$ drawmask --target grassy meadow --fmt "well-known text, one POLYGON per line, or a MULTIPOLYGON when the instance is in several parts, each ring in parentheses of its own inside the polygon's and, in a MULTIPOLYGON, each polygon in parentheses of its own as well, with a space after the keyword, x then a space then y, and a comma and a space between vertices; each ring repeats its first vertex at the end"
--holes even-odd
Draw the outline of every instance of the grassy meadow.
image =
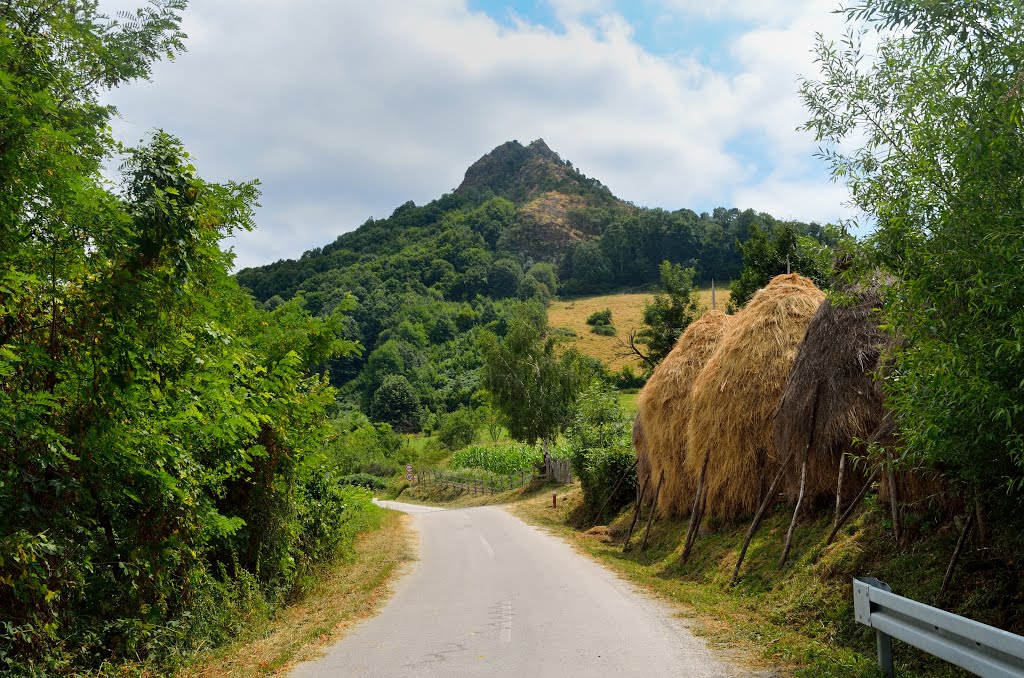
MULTIPOLYGON (((655 296, 651 293, 617 293, 613 294, 554 300, 549 307, 548 318, 551 328, 564 328, 572 331, 576 336, 568 343, 585 354, 600 360, 611 370, 616 371, 627 365, 637 368, 641 368, 641 361, 622 345, 628 342, 629 332, 641 329, 644 307, 655 296), (602 336, 592 332, 586 321, 591 314, 606 309, 612 310, 612 323, 617 331, 616 336, 602 336)), ((724 309, 729 299, 728 285, 716 289, 717 308, 724 309)), ((711 308, 711 288, 700 289, 700 301, 703 308, 711 308)))

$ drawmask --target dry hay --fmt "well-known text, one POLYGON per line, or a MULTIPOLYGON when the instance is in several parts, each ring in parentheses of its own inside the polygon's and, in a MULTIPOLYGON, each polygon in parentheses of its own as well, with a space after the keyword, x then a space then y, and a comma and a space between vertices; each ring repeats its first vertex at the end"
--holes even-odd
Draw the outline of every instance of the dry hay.
POLYGON ((638 419, 642 421, 646 439, 646 449, 651 477, 657 477, 663 470, 666 478, 658 500, 658 511, 664 516, 683 515, 689 512, 698 479, 687 473, 685 465, 687 423, 690 417, 690 396, 694 381, 724 336, 730 317, 717 310, 709 310, 687 328, 668 355, 657 367, 638 396, 638 419))
POLYGON ((641 487, 645 487, 651 476, 651 471, 648 448, 645 433, 641 419, 638 415, 634 420, 632 435, 632 442, 637 458, 637 463, 636 470, 638 495, 641 487))
POLYGON ((731 518, 754 513, 780 464, 774 442, 772 420, 780 397, 786 386, 795 356, 807 326, 825 296, 810 280, 796 274, 775 276, 732 320, 722 341, 694 383, 687 437, 686 471, 690 477, 698 477, 705 458, 709 460, 706 477, 706 509, 711 516, 731 518))
MULTIPOLYGON (((806 502, 834 500, 840 460, 844 454, 854 452, 854 440, 866 441, 879 429, 885 416, 884 397, 881 379, 876 377, 884 349, 891 344, 888 333, 879 328, 875 311, 881 301, 876 284, 851 291, 852 299, 825 300, 811 320, 799 349, 786 389, 779 402, 774 424, 774 441, 781 459, 793 454, 783 490, 793 499, 798 493, 803 452, 809 442, 806 502)), ((846 501, 856 495, 865 479, 862 465, 858 468, 848 459, 845 465, 842 494, 846 501)))

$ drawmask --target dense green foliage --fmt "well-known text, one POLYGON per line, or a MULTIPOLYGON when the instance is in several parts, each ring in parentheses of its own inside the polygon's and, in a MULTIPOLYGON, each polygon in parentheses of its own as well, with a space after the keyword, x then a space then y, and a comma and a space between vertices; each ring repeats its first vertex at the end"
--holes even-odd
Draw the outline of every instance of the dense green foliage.
POLYGON ((477 468, 503 475, 532 471, 543 462, 543 449, 533 445, 524 445, 506 444, 491 446, 474 446, 463 449, 452 455, 450 462, 451 468, 477 468))
POLYGON ((866 268, 884 267, 898 278, 887 292, 884 310, 887 323, 900 339, 885 384, 903 436, 905 461, 939 469, 974 492, 1017 500, 1024 495, 1024 304, 1024 182, 1024 118, 1020 64, 1024 62, 1024 6, 991 0, 969 3, 937 3, 918 0, 868 0, 846 9, 852 32, 841 46, 818 42, 823 81, 805 81, 802 93, 813 117, 807 125, 823 142, 835 176, 846 180, 856 204, 877 219, 877 230, 864 247, 866 268), (861 58, 860 32, 869 28, 879 32, 878 59, 861 58), (852 151, 838 145, 849 137, 861 143, 852 151))
POLYGON ((771 227, 752 226, 749 239, 739 245, 744 265, 739 277, 730 284, 730 296, 729 309, 735 310, 745 305, 757 290, 763 287, 775 276, 790 272, 800 274, 811 279, 821 288, 827 288, 831 277, 833 250, 847 236, 836 228, 826 227, 819 232, 819 240, 802 234, 790 224, 778 223, 771 227))
POLYGON ((0 673, 66 675, 129 659, 167 666, 188 650, 222 640, 234 623, 229 612, 243 603, 270 607, 298 590, 319 562, 343 552, 375 512, 364 492, 343 489, 321 465, 331 432, 325 414, 335 395, 322 370, 329 361, 355 357, 358 345, 343 337, 345 300, 331 313, 312 317, 299 297, 264 310, 228 274, 232 258, 218 247, 222 238, 251 226, 257 188, 253 183, 212 184, 201 179, 179 143, 164 132, 122 155, 122 184, 115 190, 100 174, 101 164, 115 158, 107 124, 112 110, 98 103, 101 90, 149 74, 153 59, 180 50, 179 0, 158 0, 120 25, 99 16, 94 2, 64 3, 13 0, 0 9, 0 452, 0 673))
POLYGON ((486 416, 486 412, 479 413, 468 408, 462 408, 444 416, 437 432, 438 441, 444 446, 453 450, 462 448, 474 442, 477 438, 482 416, 486 416))
POLYGON ((566 449, 575 474, 580 480, 586 511, 594 518, 602 505, 606 505, 605 517, 615 515, 621 507, 635 499, 637 486, 635 470, 631 470, 637 458, 632 447, 632 420, 622 409, 616 392, 600 381, 595 380, 586 387, 579 397, 571 424, 566 433, 566 449), (618 482, 625 475, 625 481, 618 482))

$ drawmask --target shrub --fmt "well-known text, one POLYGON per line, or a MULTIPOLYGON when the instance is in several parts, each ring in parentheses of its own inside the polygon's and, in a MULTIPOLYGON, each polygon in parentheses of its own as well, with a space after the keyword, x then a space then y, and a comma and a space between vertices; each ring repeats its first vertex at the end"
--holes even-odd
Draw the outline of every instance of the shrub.
POLYGON ((594 327, 601 326, 610 326, 612 323, 612 311, 607 308, 606 309, 592 313, 586 321, 586 324, 594 327))
POLYGON ((578 401, 572 424, 566 434, 566 449, 575 473, 580 480, 586 509, 592 516, 607 499, 608 509, 612 514, 633 499, 636 489, 636 473, 629 473, 609 501, 609 496, 619 479, 633 464, 636 458, 632 448, 630 418, 621 410, 616 391, 596 378, 583 392, 578 401))
POLYGON ((339 481, 341 485, 355 486, 364 488, 373 491, 385 490, 388 484, 386 479, 367 473, 357 473, 341 477, 339 481))
POLYGON ((462 408, 445 416, 442 421, 437 434, 439 442, 448 449, 454 450, 462 448, 474 442, 477 438, 477 433, 480 425, 479 418, 475 412, 466 408, 462 408))
POLYGON ((603 336, 615 336, 617 332, 616 328, 611 325, 596 325, 592 327, 591 332, 598 335, 603 336))

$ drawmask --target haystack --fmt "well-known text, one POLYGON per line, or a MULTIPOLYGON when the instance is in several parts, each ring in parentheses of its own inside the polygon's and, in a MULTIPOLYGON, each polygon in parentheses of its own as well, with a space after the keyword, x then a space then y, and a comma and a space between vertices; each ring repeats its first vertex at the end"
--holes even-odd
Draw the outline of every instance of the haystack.
POLYGON ((638 396, 638 420, 642 422, 651 477, 658 477, 663 470, 665 474, 664 485, 658 499, 658 510, 662 516, 683 515, 690 511, 698 478, 687 473, 684 462, 687 446, 686 432, 690 414, 690 397, 694 381, 724 336, 730 318, 720 311, 709 310, 687 328, 668 355, 656 368, 638 396))
POLYGON ((824 294, 809 280, 795 273, 775 277, 732 319, 721 342, 694 383, 691 398, 691 414, 687 431, 686 473, 693 478, 699 477, 706 458, 706 509, 709 515, 729 518, 754 513, 781 462, 775 446, 772 421, 779 399, 786 387, 796 354, 808 324, 824 299, 824 294))
MULTIPOLYGON (((774 422, 774 442, 782 459, 792 454, 783 490, 794 499, 798 492, 803 453, 808 444, 807 489, 805 500, 812 503, 835 500, 840 462, 844 454, 854 452, 854 439, 866 440, 878 431, 885 415, 884 398, 881 379, 874 377, 880 366, 883 351, 890 343, 889 335, 879 328, 875 312, 881 301, 875 285, 854 289, 840 304, 826 299, 811 320, 799 349, 786 389, 779 402, 774 422)), ((853 464, 844 464, 842 495, 845 502, 856 495, 864 481, 863 468, 855 469, 853 464)))

